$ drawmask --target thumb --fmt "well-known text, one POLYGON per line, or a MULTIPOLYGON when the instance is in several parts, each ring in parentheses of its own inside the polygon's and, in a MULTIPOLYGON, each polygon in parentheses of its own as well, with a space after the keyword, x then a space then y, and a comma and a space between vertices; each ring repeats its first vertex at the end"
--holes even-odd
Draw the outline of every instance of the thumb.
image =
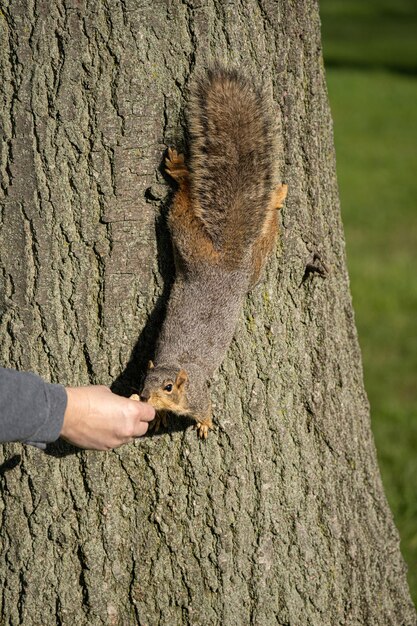
POLYGON ((133 394, 130 398, 131 404, 135 406, 135 411, 137 416, 139 420, 149 422, 153 420, 155 416, 155 409, 149 404, 139 401, 139 397, 137 394, 133 394))

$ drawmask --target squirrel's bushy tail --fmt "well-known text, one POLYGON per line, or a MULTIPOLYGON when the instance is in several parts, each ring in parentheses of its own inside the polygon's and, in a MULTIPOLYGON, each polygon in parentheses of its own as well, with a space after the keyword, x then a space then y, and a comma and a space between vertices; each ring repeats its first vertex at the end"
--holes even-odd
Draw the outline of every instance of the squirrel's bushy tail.
POLYGON ((277 158, 275 125, 272 118, 268 99, 245 78, 237 72, 215 68, 196 84, 191 97, 189 110, 191 195, 196 212, 202 220, 215 248, 233 265, 239 262, 262 230, 266 217, 272 191, 276 184, 276 166, 277 158))

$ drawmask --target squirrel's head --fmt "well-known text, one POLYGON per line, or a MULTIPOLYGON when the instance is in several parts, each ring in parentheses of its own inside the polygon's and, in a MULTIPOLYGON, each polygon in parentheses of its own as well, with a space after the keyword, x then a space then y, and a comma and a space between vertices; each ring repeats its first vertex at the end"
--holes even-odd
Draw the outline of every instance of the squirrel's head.
POLYGON ((188 404, 186 394, 186 387, 188 379, 187 371, 175 365, 157 365, 156 368, 151 360, 148 365, 148 370, 140 397, 141 400, 150 404, 157 410, 165 410, 180 414, 188 414, 188 404))

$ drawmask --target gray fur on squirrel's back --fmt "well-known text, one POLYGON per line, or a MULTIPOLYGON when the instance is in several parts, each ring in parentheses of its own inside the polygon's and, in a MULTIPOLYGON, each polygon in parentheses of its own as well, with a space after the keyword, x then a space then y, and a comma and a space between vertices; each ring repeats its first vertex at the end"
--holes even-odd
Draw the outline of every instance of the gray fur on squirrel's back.
POLYGON ((159 339, 157 352, 155 356, 156 363, 180 363, 183 367, 192 362, 199 366, 208 379, 221 363, 232 339, 247 288, 248 276, 241 271, 229 271, 216 266, 207 268, 198 275, 187 278, 178 275, 173 287, 168 305, 166 317, 159 339))

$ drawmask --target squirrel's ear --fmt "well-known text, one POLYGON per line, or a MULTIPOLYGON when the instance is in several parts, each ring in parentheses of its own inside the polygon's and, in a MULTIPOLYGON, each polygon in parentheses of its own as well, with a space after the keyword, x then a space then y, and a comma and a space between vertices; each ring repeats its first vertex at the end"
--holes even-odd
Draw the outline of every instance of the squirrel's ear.
POLYGON ((184 369, 181 369, 176 378, 176 385, 179 390, 181 390, 188 379, 188 375, 184 369))
POLYGON ((148 369, 154 369, 155 365, 154 367, 154 364, 152 360, 149 360, 148 365, 148 369))

